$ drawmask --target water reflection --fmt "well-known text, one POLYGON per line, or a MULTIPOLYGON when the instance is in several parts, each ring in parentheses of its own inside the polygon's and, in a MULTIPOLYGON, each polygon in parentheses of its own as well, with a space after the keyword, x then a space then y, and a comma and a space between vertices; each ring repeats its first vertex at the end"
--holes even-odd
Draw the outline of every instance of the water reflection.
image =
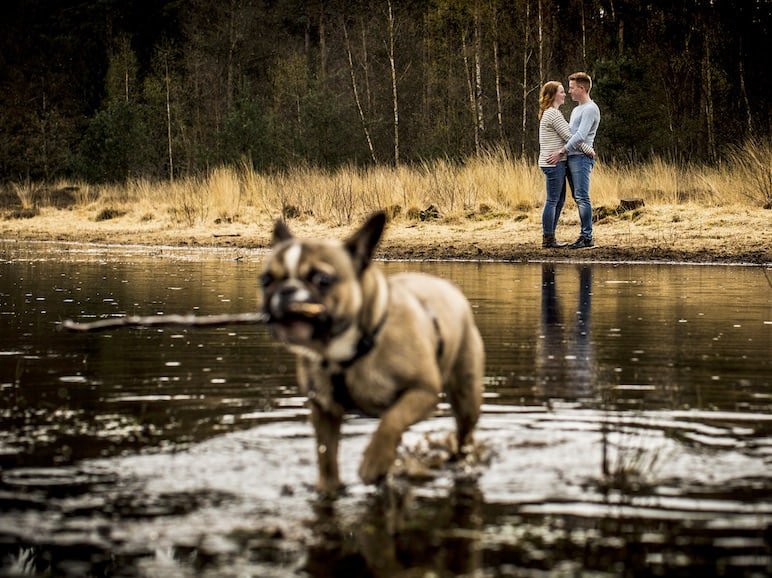
MULTIPOLYGON (((232 313, 255 310, 260 253, 237 259, 224 252, 11 245, 0 243, 0 576, 17 567, 58 576, 293 576, 327 578, 337 575, 632 576, 763 576, 770 568, 772 420, 772 302, 764 273, 755 268, 493 263, 384 263, 387 271, 422 270, 451 279, 470 296, 488 351, 486 402, 476 438, 490 459, 463 472, 434 464, 416 480, 398 477, 377 491, 358 483, 357 464, 376 424, 371 420, 348 418, 343 428, 341 471, 349 492, 334 502, 320 502, 313 489, 315 455, 304 399, 297 396, 291 357, 261 327, 130 330, 75 336, 56 331, 58 320, 130 314, 177 313, 232 313)), ((452 434, 453 420, 442 411, 404 434, 402 458, 452 434)))
POLYGON ((543 263, 541 271, 541 321, 537 344, 536 369, 537 378, 547 393, 553 387, 552 393, 569 386, 574 396, 579 397, 591 396, 593 390, 593 380, 596 376, 591 329, 592 289, 592 266, 585 264, 576 267, 576 280, 563 278, 558 286, 555 263, 543 263), (576 306, 568 316, 570 320, 568 324, 564 321, 563 303, 567 301, 576 302, 576 306), (574 290, 573 283, 578 283, 578 289, 574 290))
POLYGON ((314 503, 312 529, 317 538, 309 548, 305 570, 312 576, 371 576, 388 577, 432 575, 435 568, 442 567, 446 575, 454 576, 473 575, 482 568, 483 508, 484 498, 474 480, 460 479, 452 482, 448 492, 440 497, 420 497, 408 484, 389 484, 379 492, 367 498, 353 516, 342 510, 340 504, 327 501, 314 503))

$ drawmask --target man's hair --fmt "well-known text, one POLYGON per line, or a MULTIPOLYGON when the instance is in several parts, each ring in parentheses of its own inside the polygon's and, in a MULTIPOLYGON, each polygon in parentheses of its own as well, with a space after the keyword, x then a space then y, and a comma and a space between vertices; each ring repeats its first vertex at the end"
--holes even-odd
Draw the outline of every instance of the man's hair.
POLYGON ((577 72, 569 76, 569 81, 575 81, 575 83, 583 87, 587 91, 588 95, 592 87, 592 79, 587 73, 583 72, 577 72))

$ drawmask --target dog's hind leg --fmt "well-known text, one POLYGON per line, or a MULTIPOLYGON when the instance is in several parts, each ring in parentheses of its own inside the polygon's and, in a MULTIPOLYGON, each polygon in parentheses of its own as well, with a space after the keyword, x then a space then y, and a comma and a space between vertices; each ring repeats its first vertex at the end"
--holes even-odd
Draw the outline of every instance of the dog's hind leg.
POLYGON ((472 433, 480 417, 483 393, 483 381, 485 361, 483 343, 479 333, 475 326, 471 326, 466 333, 464 342, 460 348, 454 367, 446 388, 446 394, 456 421, 457 429, 457 455, 464 454, 472 440, 472 433))

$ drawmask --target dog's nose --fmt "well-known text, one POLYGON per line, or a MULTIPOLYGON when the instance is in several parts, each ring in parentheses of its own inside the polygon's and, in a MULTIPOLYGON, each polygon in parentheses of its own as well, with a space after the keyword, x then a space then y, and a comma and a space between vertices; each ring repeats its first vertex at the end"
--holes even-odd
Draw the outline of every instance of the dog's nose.
POLYGON ((279 296, 283 299, 288 299, 294 295, 297 292, 298 288, 290 285, 285 285, 280 288, 278 292, 279 296))

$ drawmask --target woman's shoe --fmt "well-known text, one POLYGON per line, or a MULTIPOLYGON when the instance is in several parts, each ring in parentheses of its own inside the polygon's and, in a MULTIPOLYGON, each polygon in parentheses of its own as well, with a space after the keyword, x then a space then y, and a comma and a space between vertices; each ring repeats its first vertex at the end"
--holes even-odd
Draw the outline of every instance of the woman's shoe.
POLYGON ((543 235, 542 246, 544 248, 560 248, 565 247, 565 244, 559 243, 556 241, 556 237, 553 235, 543 235))

